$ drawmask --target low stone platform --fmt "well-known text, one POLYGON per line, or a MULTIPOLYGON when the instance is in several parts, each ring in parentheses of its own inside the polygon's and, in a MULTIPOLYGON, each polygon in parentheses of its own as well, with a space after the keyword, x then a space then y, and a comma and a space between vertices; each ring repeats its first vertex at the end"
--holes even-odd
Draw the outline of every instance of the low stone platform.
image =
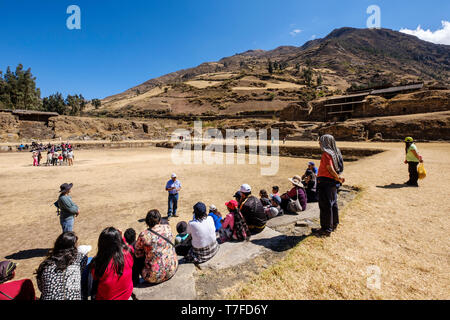
POLYGON ((156 285, 141 284, 135 287, 133 291, 134 294, 138 300, 195 300, 197 295, 196 295, 194 274, 195 272, 195 266, 192 264, 180 263, 176 274, 169 280, 163 283, 156 285))
POLYGON ((298 221, 308 219, 314 219, 319 218, 320 212, 317 201, 316 203, 307 203, 307 209, 303 212, 299 213, 298 215, 294 215, 286 214, 272 219, 267 222, 267 227, 275 229, 275 228, 288 225, 293 224, 298 221))
MULTIPOLYGON (((297 223, 303 223, 309 226, 311 220, 319 218, 319 209, 317 203, 309 203, 306 211, 296 215, 283 215, 269 220, 265 229, 260 233, 251 237, 250 241, 244 242, 228 242, 221 244, 218 252, 212 259, 200 265, 200 269, 208 269, 219 270, 228 268, 243 264, 258 256, 271 251, 284 251, 291 248, 292 238, 273 229, 297 223)), ((197 297, 195 286, 195 273, 197 269, 192 263, 187 264, 183 262, 183 258, 181 258, 178 270, 174 277, 168 281, 157 285, 151 286, 144 284, 135 287, 133 292, 138 300, 156 300, 160 299, 169 300, 195 300, 197 297)))
POLYGON ((223 269, 235 266, 246 262, 252 259, 270 249, 267 249, 277 244, 273 242, 280 241, 285 236, 278 232, 270 228, 266 227, 262 232, 251 237, 250 241, 242 242, 228 242, 221 244, 218 253, 210 260, 200 265, 202 269, 204 268, 219 269, 223 269))

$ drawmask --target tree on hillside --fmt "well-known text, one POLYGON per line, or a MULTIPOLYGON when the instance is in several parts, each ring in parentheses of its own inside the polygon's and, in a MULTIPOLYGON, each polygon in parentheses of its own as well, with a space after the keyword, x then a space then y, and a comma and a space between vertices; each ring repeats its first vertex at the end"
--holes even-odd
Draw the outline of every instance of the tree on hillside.
POLYGON ((308 67, 303 70, 303 74, 302 75, 304 79, 308 86, 311 86, 312 81, 312 77, 313 73, 311 68, 309 67, 308 67))
POLYGON ((317 86, 321 86, 323 82, 323 79, 321 73, 319 73, 319 74, 316 81, 317 81, 317 86))
POLYGON ((101 100, 97 99, 92 99, 91 102, 95 109, 98 109, 101 105, 101 100))
POLYGON ((43 101, 43 110, 50 112, 56 112, 61 115, 67 114, 67 107, 64 99, 61 93, 57 92, 57 93, 44 98, 43 101))
POLYGON ((31 72, 31 68, 24 71, 21 63, 16 68, 15 72, 12 72, 9 65, 5 74, 0 73, 1 77, 0 84, 0 102, 5 108, 12 109, 22 109, 39 110, 42 106, 40 96, 40 89, 36 88, 36 79, 31 72))
POLYGON ((273 65, 270 59, 268 61, 268 71, 271 75, 273 72, 273 65))
POLYGON ((68 95, 66 99, 66 104, 69 111, 69 115, 75 116, 77 115, 81 115, 87 103, 87 102, 81 94, 80 95, 76 94, 77 95, 68 95))

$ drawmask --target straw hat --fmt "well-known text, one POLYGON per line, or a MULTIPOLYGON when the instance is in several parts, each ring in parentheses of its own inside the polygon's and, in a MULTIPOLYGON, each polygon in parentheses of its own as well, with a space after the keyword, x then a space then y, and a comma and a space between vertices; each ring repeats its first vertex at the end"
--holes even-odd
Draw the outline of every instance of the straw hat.
POLYGON ((288 178, 289 181, 295 185, 299 187, 303 187, 303 186, 301 182, 301 177, 297 175, 296 175, 292 178, 288 178))

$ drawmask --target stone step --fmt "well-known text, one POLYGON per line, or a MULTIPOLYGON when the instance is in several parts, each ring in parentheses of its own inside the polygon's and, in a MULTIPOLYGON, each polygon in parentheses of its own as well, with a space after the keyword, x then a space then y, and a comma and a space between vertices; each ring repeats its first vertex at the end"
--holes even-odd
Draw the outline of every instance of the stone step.
POLYGON ((277 246, 278 242, 283 241, 286 236, 270 228, 266 227, 261 233, 251 236, 250 241, 240 242, 226 242, 220 245, 219 251, 217 253, 212 259, 200 265, 202 269, 206 268, 215 269, 215 270, 229 268, 244 263, 265 252, 277 246))
POLYGON ((195 286, 195 278, 194 280, 195 266, 192 264, 179 264, 178 270, 174 276, 167 281, 157 285, 141 284, 135 286, 133 292, 138 300, 195 300, 197 297, 195 286))

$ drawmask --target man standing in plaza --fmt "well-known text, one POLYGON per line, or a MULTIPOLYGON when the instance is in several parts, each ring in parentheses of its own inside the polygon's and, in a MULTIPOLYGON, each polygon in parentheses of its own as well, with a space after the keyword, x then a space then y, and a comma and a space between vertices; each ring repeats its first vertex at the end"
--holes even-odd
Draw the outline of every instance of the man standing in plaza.
POLYGON ((168 191, 168 218, 172 217, 178 217, 176 214, 177 209, 177 205, 179 197, 179 192, 181 189, 181 183, 177 178, 177 177, 175 173, 171 174, 171 179, 167 182, 166 187, 166 191, 168 191))

